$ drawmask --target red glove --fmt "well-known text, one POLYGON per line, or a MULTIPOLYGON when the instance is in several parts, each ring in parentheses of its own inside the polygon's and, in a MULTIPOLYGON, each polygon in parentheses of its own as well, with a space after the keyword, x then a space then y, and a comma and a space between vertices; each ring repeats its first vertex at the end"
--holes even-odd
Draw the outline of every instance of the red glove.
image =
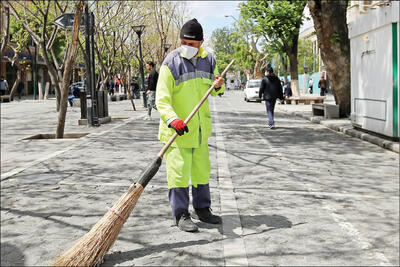
POLYGON ((173 128, 180 136, 184 134, 184 132, 188 132, 189 131, 187 126, 183 121, 179 119, 175 119, 170 123, 168 127, 171 128, 173 128))

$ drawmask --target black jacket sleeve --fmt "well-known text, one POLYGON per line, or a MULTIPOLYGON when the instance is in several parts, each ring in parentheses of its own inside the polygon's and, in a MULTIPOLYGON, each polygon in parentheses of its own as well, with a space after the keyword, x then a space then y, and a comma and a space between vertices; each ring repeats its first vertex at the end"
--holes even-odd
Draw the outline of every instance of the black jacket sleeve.
POLYGON ((261 84, 259 90, 259 97, 261 100, 264 93, 266 85, 266 82, 264 77, 261 82, 261 84))
POLYGON ((281 101, 282 100, 284 99, 283 94, 283 89, 281 84, 279 81, 278 90, 278 97, 281 101))

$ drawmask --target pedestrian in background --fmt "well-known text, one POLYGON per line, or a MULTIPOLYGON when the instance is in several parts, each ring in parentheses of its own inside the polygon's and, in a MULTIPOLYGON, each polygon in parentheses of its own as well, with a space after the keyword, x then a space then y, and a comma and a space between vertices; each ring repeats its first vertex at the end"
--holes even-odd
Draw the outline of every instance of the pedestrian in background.
POLYGON ((324 76, 322 76, 318 84, 318 86, 320 89, 320 96, 325 96, 326 94, 327 82, 324 76))
POLYGON ((282 87, 281 83, 279 79, 273 72, 273 68, 269 66, 266 70, 265 74, 266 76, 262 79, 259 91, 259 97, 265 100, 268 117, 268 126, 271 130, 275 128, 274 115, 274 110, 277 98, 283 101, 283 94, 282 87))
POLYGON ((309 95, 310 94, 314 93, 313 92, 313 80, 312 76, 309 80, 308 85, 309 90, 308 88, 309 95))
POLYGON ((148 70, 149 70, 148 79, 147 83, 148 83, 146 92, 147 100, 147 107, 148 111, 147 118, 146 117, 143 119, 147 120, 151 120, 151 113, 152 109, 156 109, 157 110, 155 103, 156 88, 158 79, 158 73, 155 69, 155 64, 151 61, 146 64, 147 71, 148 70))
POLYGON ((114 95, 114 85, 115 87, 114 81, 110 81, 110 85, 109 89, 110 87, 109 91, 109 95, 114 95))
POLYGON ((22 94, 24 87, 24 83, 21 81, 20 81, 17 88, 17 91, 19 99, 21 99, 22 94))
POLYGON ((189 213, 189 183, 191 179, 193 200, 192 202, 196 217, 201 221, 208 223, 217 224, 221 223, 221 218, 211 213, 211 202, 209 182, 211 166, 209 156, 208 140, 212 132, 212 122, 207 99, 187 126, 182 119, 186 119, 208 90, 213 83, 215 88, 211 93, 212 97, 218 95, 225 90, 224 79, 218 75, 215 57, 201 46, 204 41, 202 27, 195 18, 186 22, 182 27, 180 33, 181 46, 168 54, 161 66, 157 85, 156 102, 160 117, 159 138, 165 145, 175 132, 180 135, 168 149, 165 156, 169 194, 169 198, 175 223, 181 231, 194 232, 199 229, 193 222, 189 213))
POLYGON ((1 95, 5 95, 7 90, 8 90, 9 87, 8 86, 7 80, 3 77, 5 76, 1 76, 0 79, 0 91, 1 95))
POLYGON ((133 99, 140 99, 140 92, 138 83, 135 77, 133 77, 130 85, 131 86, 131 90, 133 99))
POLYGON ((78 86, 74 86, 72 90, 72 95, 70 96, 68 96, 68 100, 71 107, 73 106, 73 100, 74 98, 78 98, 79 100, 80 96, 80 90, 78 86))
POLYGON ((284 95, 285 99, 286 99, 292 96, 292 92, 290 82, 287 82, 285 87, 284 90, 284 95))
POLYGON ((120 80, 118 76, 116 76, 115 81, 115 92, 118 93, 120 92, 120 80))

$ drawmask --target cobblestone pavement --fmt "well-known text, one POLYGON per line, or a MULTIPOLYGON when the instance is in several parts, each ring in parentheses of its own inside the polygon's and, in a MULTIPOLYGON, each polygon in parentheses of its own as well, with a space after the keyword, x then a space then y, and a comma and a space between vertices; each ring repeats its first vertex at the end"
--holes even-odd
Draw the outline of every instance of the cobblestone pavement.
MULTIPOLYGON (((212 170, 210 182, 214 212, 222 215, 223 224, 218 226, 197 222, 201 230, 197 233, 183 233, 173 226, 168 202, 165 163, 146 188, 114 246, 107 255, 102 266, 163 265, 370 265, 399 265, 399 154, 358 139, 334 132, 319 124, 313 124, 301 118, 276 111, 276 130, 268 130, 264 104, 245 103, 240 92, 228 92, 221 98, 214 98, 209 101, 214 123, 214 133, 209 142, 212 170)), ((36 266, 49 265, 54 258, 69 247, 98 221, 112 203, 120 197, 161 148, 161 143, 157 140, 158 114, 152 121, 143 121, 145 111, 139 100, 135 102, 139 110, 133 113, 130 101, 110 102, 110 115, 116 119, 97 128, 76 125, 80 114, 78 108, 68 109, 66 132, 90 132, 85 138, 66 140, 20 140, 30 135, 53 132, 57 123, 53 101, 26 101, 1 104, 1 266, 14 265, 36 266)))

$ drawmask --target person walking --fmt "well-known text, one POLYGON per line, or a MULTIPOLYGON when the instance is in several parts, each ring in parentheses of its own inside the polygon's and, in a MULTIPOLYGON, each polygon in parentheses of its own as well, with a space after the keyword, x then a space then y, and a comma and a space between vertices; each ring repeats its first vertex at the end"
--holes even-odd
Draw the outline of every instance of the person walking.
POLYGON ((327 82, 324 76, 322 76, 318 84, 318 86, 320 89, 320 96, 325 96, 326 94, 327 82))
POLYGON ((1 96, 5 95, 7 90, 9 89, 7 81, 4 77, 5 76, 1 76, 0 79, 0 92, 1 96))
POLYGON ((221 223, 221 218, 211 213, 211 202, 209 182, 210 176, 210 165, 208 141, 212 131, 212 122, 207 99, 197 113, 187 125, 183 121, 200 101, 213 83, 216 89, 212 91, 211 96, 217 96, 225 90, 224 79, 218 75, 218 69, 216 65, 216 59, 201 46, 204 42, 202 25, 195 19, 185 22, 180 31, 180 47, 169 53, 162 64, 157 85, 156 98, 156 105, 161 118, 158 136, 161 142, 165 144, 175 132, 180 135, 166 152, 165 156, 169 194, 169 199, 175 224, 181 231, 192 232, 198 231, 198 226, 192 221, 188 210, 189 206, 189 180, 191 180, 194 213, 193 218, 208 223, 217 224, 221 223))
POLYGON ((313 92, 313 79, 312 76, 309 80, 308 85, 309 89, 308 90, 309 94, 312 94, 313 92))
POLYGON ((119 94, 120 92, 120 80, 118 76, 116 76, 115 79, 115 92, 119 94))
POLYGON ((20 81, 17 88, 18 98, 21 99, 22 94, 24 87, 24 83, 21 81, 20 81))
POLYGON ((140 99, 140 92, 138 83, 136 79, 137 78, 132 78, 131 85, 131 90, 133 99, 140 99))
POLYGON ((110 95, 114 95, 114 89, 115 85, 113 80, 111 81, 110 82, 110 92, 109 93, 110 95))
POLYGON ((147 104, 148 112, 147 117, 143 118, 146 120, 151 120, 151 113, 152 109, 158 110, 157 109, 155 103, 156 88, 159 74, 158 73, 155 69, 155 64, 151 61, 146 64, 147 71, 149 69, 149 73, 147 82, 148 84, 146 92, 147 100, 147 104))
MULTIPOLYGON (((262 79, 259 91, 259 97, 265 100, 268 117, 268 126, 271 130, 275 128, 274 115, 274 108, 276 103, 276 99, 283 100, 283 96, 282 87, 281 83, 279 79, 273 72, 273 68, 269 66, 266 70, 265 74, 266 76, 262 79)), ((285 87, 288 88, 288 86, 285 87)))

